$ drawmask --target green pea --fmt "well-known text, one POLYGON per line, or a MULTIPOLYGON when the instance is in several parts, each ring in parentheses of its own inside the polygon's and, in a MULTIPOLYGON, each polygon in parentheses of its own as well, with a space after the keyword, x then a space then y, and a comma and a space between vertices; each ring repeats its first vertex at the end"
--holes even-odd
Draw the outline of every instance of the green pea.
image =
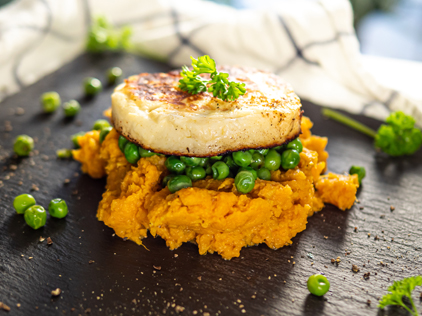
POLYGON ((129 140, 127 139, 123 136, 119 136, 118 143, 118 145, 121 151, 124 152, 124 149, 127 143, 129 143, 129 140))
POLYGON ((19 156, 28 156, 33 149, 34 147, 34 141, 31 136, 25 135, 20 135, 15 138, 14 143, 13 149, 15 153, 19 156))
POLYGON ((28 194, 22 194, 20 195, 15 197, 13 204, 13 205, 15 209, 18 214, 24 214, 25 210, 30 207, 36 204, 36 200, 35 199, 32 195, 28 194))
POLYGON ((60 219, 65 217, 68 213, 68 208, 66 203, 63 199, 57 198, 50 201, 48 209, 49 214, 53 217, 58 218, 60 219))
POLYGON ((33 205, 25 210, 24 215, 25 222, 31 227, 36 230, 44 226, 46 222, 47 216, 47 214, 45 210, 42 206, 37 205, 33 205))
POLYGON ((121 78, 122 74, 122 72, 121 68, 117 67, 113 67, 107 70, 107 74, 108 84, 111 85, 115 84, 118 79, 121 78))
POLYGON ((140 148, 135 144, 130 142, 126 144, 126 145, 124 148, 124 154, 126 158, 127 161, 132 164, 136 164, 139 160, 141 158, 139 152, 138 148, 140 148))
POLYGON ((110 133, 113 128, 112 126, 107 126, 109 127, 105 127, 101 129, 99 138, 100 144, 105 140, 106 136, 110 133))
POLYGON ((175 156, 171 156, 167 158, 165 162, 165 165, 170 172, 177 174, 182 174, 185 170, 187 165, 175 156))
POLYGON ((222 156, 214 156, 209 158, 212 160, 220 160, 224 157, 222 156))
POLYGON ((85 94, 88 96, 94 96, 99 93, 102 89, 102 86, 101 81, 96 78, 90 77, 87 78, 86 77, 83 83, 85 94))
POLYGON ((72 141, 74 146, 76 149, 80 148, 80 146, 78 142, 78 137, 83 136, 87 133, 82 131, 72 135, 71 138, 72 141))
POLYGON ((264 167, 269 170, 273 171, 279 169, 281 162, 281 156, 274 148, 270 150, 269 151, 266 157, 265 155, 264 167))
POLYGON ((256 150, 255 149, 251 149, 247 151, 250 152, 252 154, 254 154, 256 150))
POLYGON ((193 166, 198 166, 201 160, 201 158, 195 157, 191 157, 181 156, 180 159, 183 162, 188 166, 195 167, 193 166))
POLYGON ((65 102, 63 106, 64 113, 66 117, 73 117, 79 113, 81 108, 81 107, 78 101, 74 100, 70 100, 69 102, 65 102))
POLYGON ((257 173, 258 172, 254 169, 250 167, 243 167, 239 168, 238 172, 244 171, 248 171, 252 173, 254 177, 254 181, 255 180, 258 178, 257 173))
POLYGON ((259 153, 264 156, 266 156, 268 154, 269 150, 270 149, 261 149, 257 151, 259 153))
POLYGON ((252 161, 250 165, 253 169, 258 169, 263 166, 265 161, 265 157, 261 154, 257 152, 253 154, 252 155, 252 161))
POLYGON ((238 166, 242 167, 246 167, 250 165, 252 161, 252 154, 249 152, 237 151, 239 152, 234 152, 232 155, 234 161, 238 166))
POLYGON ((206 168, 207 164, 208 166, 209 158, 200 158, 200 162, 199 162, 198 166, 206 168))
POLYGON ((361 185, 363 179, 366 175, 366 171, 364 167, 358 166, 352 166, 349 171, 350 176, 351 175, 356 174, 358 175, 359 185, 361 185))
POLYGON ((162 187, 166 187, 169 181, 177 175, 170 174, 170 175, 165 176, 163 179, 162 183, 162 187))
POLYGON ((217 180, 221 180, 226 178, 229 174, 230 169, 229 168, 226 163, 225 163, 222 161, 216 161, 212 166, 213 178, 217 180))
POLYGON ((287 144, 286 149, 291 149, 295 150, 299 153, 301 153, 303 149, 303 146, 300 139, 298 138, 296 138, 296 139, 292 141, 287 144))
POLYGON ((213 173, 212 169, 212 165, 210 164, 206 166, 205 170, 207 175, 212 175, 213 173))
POLYGON ((300 155, 297 151, 292 149, 288 149, 283 152, 281 156, 281 165, 284 170, 296 168, 295 167, 299 164, 300 160, 300 155))
POLYGON ((188 176, 184 175, 176 175, 176 176, 169 180, 168 184, 167 185, 170 192, 173 193, 180 190, 184 188, 192 187, 192 182, 190 178, 188 176))
POLYGON ((195 166, 197 167, 188 167, 186 170, 186 175, 193 181, 195 181, 203 179, 206 177, 206 172, 204 168, 199 166, 195 166))
POLYGON ((237 169, 238 167, 238 166, 234 161, 231 155, 228 155, 224 157, 223 160, 227 165, 230 169, 237 169))
POLYGON ((42 108, 45 113, 51 113, 57 110, 61 103, 61 99, 59 94, 56 92, 46 92, 41 95, 41 102, 42 108))
POLYGON ((271 173, 268 169, 263 167, 257 170, 257 174, 258 178, 263 180, 270 181, 271 179, 271 173))
POLYGON ((142 158, 150 157, 155 155, 157 154, 152 151, 148 150, 147 150, 141 147, 139 147, 139 153, 142 158))
POLYGON ((98 119, 100 120, 96 120, 93 125, 92 130, 102 130, 103 128, 111 126, 109 122, 107 120, 103 119, 98 119))
POLYGON ((244 194, 248 193, 253 190, 255 184, 255 180, 253 175, 251 172, 247 171, 242 171, 238 173, 237 174, 234 181, 236 188, 239 192, 244 194))
POLYGON ((58 149, 56 152, 56 154, 57 158, 62 159, 67 159, 72 157, 72 151, 69 149, 58 149))
POLYGON ((317 296, 322 296, 328 292, 330 288, 330 283, 325 276, 324 276, 320 274, 316 274, 309 277, 307 282, 307 286, 310 293, 317 296))

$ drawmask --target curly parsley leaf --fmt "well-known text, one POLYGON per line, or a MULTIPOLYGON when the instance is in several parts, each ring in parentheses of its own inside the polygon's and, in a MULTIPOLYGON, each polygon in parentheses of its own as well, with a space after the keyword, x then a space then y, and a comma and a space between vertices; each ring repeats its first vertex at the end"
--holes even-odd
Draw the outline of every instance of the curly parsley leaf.
POLYGON ((90 29, 88 33, 87 41, 86 46, 87 51, 94 53, 100 53, 106 51, 111 51, 128 50, 131 46, 131 41, 132 29, 126 26, 121 28, 117 28, 110 24, 104 16, 101 16, 94 18, 90 29))
POLYGON ((388 289, 389 293, 383 296, 378 306, 382 309, 390 305, 397 305, 402 307, 409 311, 413 316, 418 316, 418 312, 411 296, 413 291, 416 286, 422 286, 422 276, 415 276, 413 277, 406 278, 400 281, 395 281, 388 289), (403 301, 403 297, 407 297, 412 307, 412 311, 403 301))
POLYGON ((221 99, 225 101, 229 100, 233 101, 246 92, 245 84, 228 80, 229 73, 221 73, 217 71, 215 61, 207 55, 203 55, 197 59, 191 56, 193 71, 189 70, 186 66, 182 67, 182 71, 181 73, 182 79, 179 80, 179 88, 192 94, 196 94, 202 92, 207 91, 213 94, 213 96, 221 99), (210 74, 210 79, 208 80, 200 76, 200 74, 210 74))
POLYGON ((399 111, 391 113, 386 120, 386 124, 381 125, 377 132, 362 124, 336 111, 328 109, 323 109, 323 115, 324 115, 365 134, 375 139, 375 147, 380 149, 391 156, 413 155, 422 145, 422 131, 415 127, 414 128, 415 122, 414 118, 399 111))
POLYGON ((413 117, 406 115, 402 111, 398 111, 390 114, 386 121, 387 125, 381 125, 375 137, 375 146, 379 148, 391 156, 395 156, 410 155, 416 152, 422 146, 422 132, 418 129, 414 127, 415 121, 413 117))
POLYGON ((203 55, 205 56, 201 56, 197 59, 191 56, 192 64, 192 66, 194 70, 197 74, 204 73, 210 73, 208 74, 216 73, 216 66, 215 61, 208 56, 209 55, 203 55))
POLYGON ((194 72, 189 70, 185 65, 184 67, 182 67, 183 71, 181 73, 182 79, 179 80, 179 88, 182 90, 190 92, 192 94, 196 94, 207 90, 207 80, 199 76, 194 72))

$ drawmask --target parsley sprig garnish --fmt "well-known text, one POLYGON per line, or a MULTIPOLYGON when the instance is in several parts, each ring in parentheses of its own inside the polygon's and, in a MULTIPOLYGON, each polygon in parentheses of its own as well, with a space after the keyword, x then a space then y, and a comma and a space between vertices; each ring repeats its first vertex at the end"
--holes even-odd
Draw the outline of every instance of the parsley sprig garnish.
POLYGON ((182 79, 179 80, 179 88, 192 94, 197 94, 206 91, 211 92, 213 96, 221 99, 225 101, 229 100, 233 101, 246 92, 245 84, 227 80, 229 75, 230 74, 217 71, 215 61, 207 55, 203 55, 197 59, 191 56, 193 72, 189 68, 185 66, 182 67, 182 71, 181 73, 182 79), (210 74, 210 80, 201 77, 200 74, 210 74))
POLYGON ((336 111, 328 109, 323 109, 322 113, 326 116, 365 134, 375 139, 374 145, 386 153, 391 156, 395 156, 412 155, 422 146, 422 131, 415 127, 415 118, 405 114, 401 111, 394 112, 389 115, 386 120, 386 124, 381 125, 377 132, 366 126, 336 111))
POLYGON ((416 286, 422 286, 422 276, 415 276, 413 277, 406 278, 400 281, 395 281, 388 289, 389 293, 383 296, 378 306, 382 309, 389 305, 396 305, 400 306, 404 308, 412 314, 410 315, 418 316, 418 312, 416 307, 411 296, 412 292, 416 286), (403 301, 403 297, 407 297, 412 307, 412 311, 408 306, 406 306, 403 301))

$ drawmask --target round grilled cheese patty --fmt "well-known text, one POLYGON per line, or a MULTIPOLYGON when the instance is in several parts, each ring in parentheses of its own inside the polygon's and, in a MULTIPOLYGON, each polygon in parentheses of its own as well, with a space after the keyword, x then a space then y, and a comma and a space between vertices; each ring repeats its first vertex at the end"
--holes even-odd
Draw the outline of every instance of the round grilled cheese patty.
POLYGON ((193 95, 178 88, 178 82, 181 77, 178 71, 166 73, 144 73, 130 77, 117 87, 112 95, 112 122, 117 131, 122 135, 146 149, 165 154, 201 157, 221 155, 230 152, 248 149, 267 148, 281 145, 295 138, 300 134, 301 113, 301 102, 290 86, 279 77, 270 73, 249 68, 229 67, 219 67, 219 72, 228 72, 230 81, 242 82, 246 84, 246 93, 233 101, 226 101, 213 97, 211 93, 205 92, 193 95))

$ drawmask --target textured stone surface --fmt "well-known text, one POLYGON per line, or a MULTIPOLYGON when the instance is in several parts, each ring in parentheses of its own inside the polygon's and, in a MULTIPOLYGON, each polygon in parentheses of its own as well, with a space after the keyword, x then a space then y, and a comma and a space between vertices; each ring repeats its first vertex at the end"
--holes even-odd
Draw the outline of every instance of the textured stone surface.
MULTIPOLYGON (((329 137, 329 171, 346 172, 352 164, 363 165, 368 172, 358 196, 360 203, 345 213, 330 205, 310 219, 307 230, 295 237, 292 246, 274 251, 263 245, 242 250, 241 258, 225 261, 217 255, 199 256, 195 245, 189 244, 170 252, 162 239, 149 237, 145 241, 145 248, 113 236, 113 231, 96 220, 95 215, 105 184, 105 180, 94 180, 80 173, 78 162, 55 159, 55 149, 71 147, 69 136, 77 131, 90 129, 94 120, 102 117, 102 111, 109 107, 111 88, 107 88, 94 100, 83 100, 81 83, 85 76, 95 76, 105 82, 105 70, 112 66, 121 66, 126 76, 141 72, 168 71, 168 66, 127 55, 101 58, 83 56, 51 75, 0 104, 0 301, 11 307, 10 315, 61 315, 84 315, 88 308, 92 315, 146 315, 203 314, 244 315, 406 315, 402 310, 392 309, 384 312, 377 310, 377 302, 392 281, 421 273, 422 171, 422 152, 408 158, 392 159, 375 153, 370 139, 332 121, 324 121, 318 107, 304 101, 305 114, 315 122, 313 133, 329 137), (48 219, 45 227, 36 231, 25 225, 23 217, 15 214, 12 205, 14 196, 31 191, 38 203, 46 207, 52 198, 60 197, 67 200, 70 212, 65 220, 48 219), (59 91, 63 101, 76 98, 81 101, 82 111, 75 120, 66 120, 61 110, 49 116, 41 113, 38 98, 44 91, 59 91), (13 137, 24 133, 38 138, 35 148, 40 154, 24 159, 12 158, 13 137), (322 298, 311 296, 306 287, 307 277, 318 272, 326 274, 331 283, 331 291, 322 298), (39 243, 39 236, 50 237, 54 243, 48 247, 47 240, 39 243), (50 293, 57 288, 63 290, 59 296, 53 298, 50 293), (24 109, 24 115, 16 115, 17 106, 24 109), (359 267, 359 273, 352 272, 353 263, 359 267), (338 265, 330 262, 338 257, 342 260, 338 265), (5 125, 12 126, 12 131, 5 133, 5 125), (371 275, 367 281, 363 277, 368 271, 371 275)), ((357 118, 376 129, 381 123, 364 117, 357 118)), ((417 289, 414 294, 418 307, 422 309, 417 298, 422 289, 417 289)))

